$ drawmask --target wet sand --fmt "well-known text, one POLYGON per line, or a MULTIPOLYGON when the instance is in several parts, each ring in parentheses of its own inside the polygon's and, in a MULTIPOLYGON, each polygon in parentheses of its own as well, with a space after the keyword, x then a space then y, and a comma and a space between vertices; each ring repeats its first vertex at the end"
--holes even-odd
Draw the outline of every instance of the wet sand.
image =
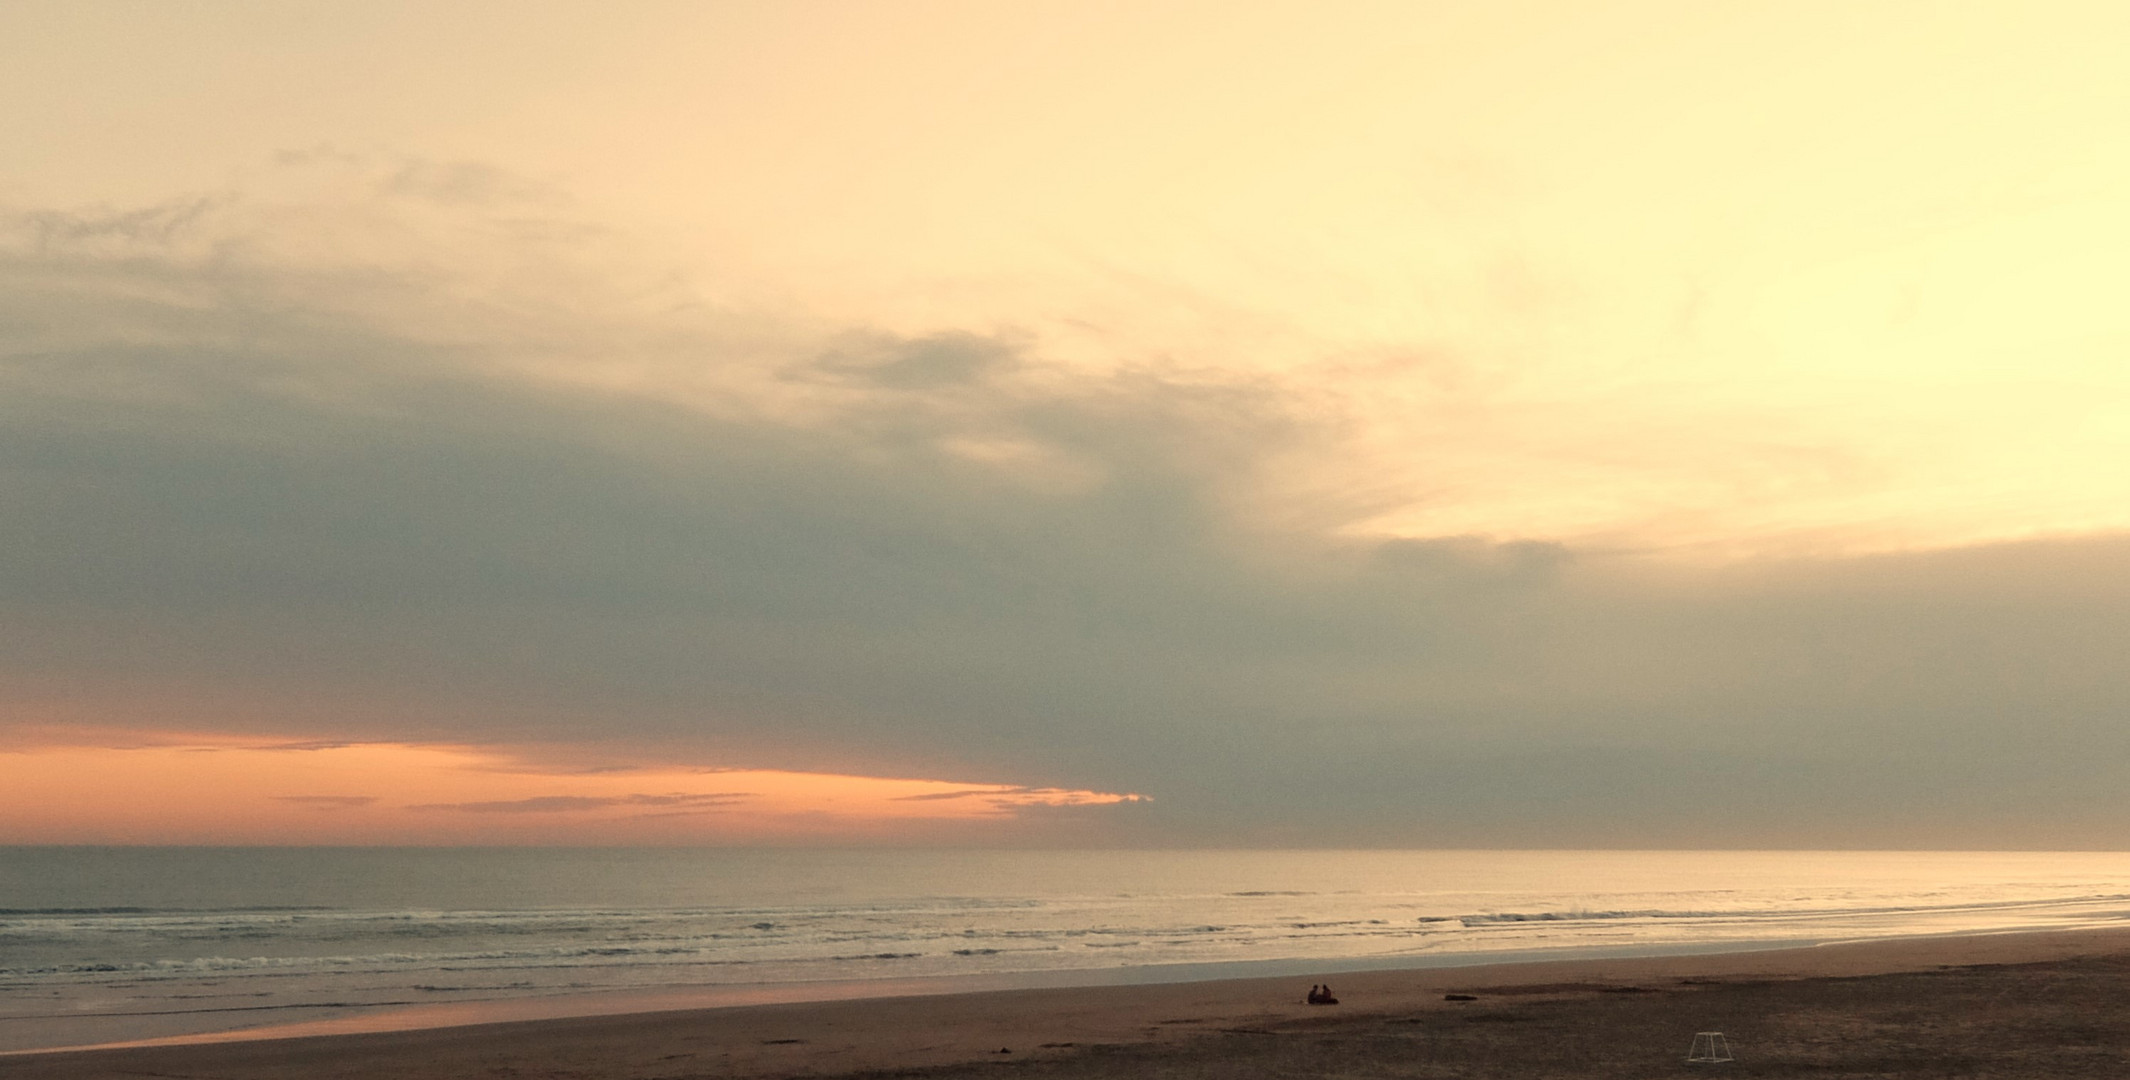
POLYGON ((889 1076, 1050 1080, 1270 1077, 1649 1077, 1721 1074, 1762 1077, 2130 1077, 2130 929, 1918 939, 1712 956, 1565 961, 1163 985, 1028 990, 589 1017, 380 1033, 0 1057, 0 1079, 54 1080, 102 1077, 420 1079, 479 1077, 674 1080, 691 1077, 889 1076), (1696 1031, 1724 1031, 1737 1061, 1713 1067, 1685 1062, 1696 1031), (1313 1008, 1301 1002, 1312 981, 1329 981, 1343 1003, 1313 1008))

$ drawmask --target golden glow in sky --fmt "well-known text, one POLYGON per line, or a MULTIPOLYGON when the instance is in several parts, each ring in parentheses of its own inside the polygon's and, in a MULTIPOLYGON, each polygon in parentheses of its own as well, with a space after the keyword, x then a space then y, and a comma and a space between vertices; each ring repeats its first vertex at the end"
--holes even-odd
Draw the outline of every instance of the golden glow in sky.
POLYGON ((387 743, 325 743, 161 734, 112 745, 20 745, 0 750, 0 843, 251 844, 294 843, 407 843, 426 844, 800 842, 825 838, 901 839, 954 834, 938 827, 1008 821, 1020 814, 1137 801, 1138 795, 752 769, 685 769, 668 766, 567 768, 476 747, 387 743))

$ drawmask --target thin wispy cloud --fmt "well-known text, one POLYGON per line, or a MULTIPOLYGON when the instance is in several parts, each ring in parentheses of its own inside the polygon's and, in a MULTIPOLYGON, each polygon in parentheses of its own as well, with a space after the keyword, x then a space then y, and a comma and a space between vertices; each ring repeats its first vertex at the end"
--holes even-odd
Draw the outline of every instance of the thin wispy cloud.
POLYGON ((732 805, 756 797, 751 793, 711 793, 707 794, 635 794, 620 796, 575 796, 563 795, 539 796, 521 799, 459 803, 428 803, 410 805, 408 809, 424 811, 453 811, 475 813, 547 813, 593 811, 616 807, 685 807, 698 809, 732 805))
POLYGON ((281 795, 272 797, 275 801, 324 810, 347 809, 367 806, 378 802, 377 796, 359 795, 281 795))

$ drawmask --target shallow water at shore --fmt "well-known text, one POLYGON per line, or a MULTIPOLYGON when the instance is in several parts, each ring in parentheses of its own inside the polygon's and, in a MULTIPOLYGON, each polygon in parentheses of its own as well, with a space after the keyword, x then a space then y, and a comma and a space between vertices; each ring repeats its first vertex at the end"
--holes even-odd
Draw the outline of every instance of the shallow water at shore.
POLYGON ((1065 852, 738 850, 166 849, 0 848, 0 1050, 107 1042, 364 1018, 493 1013, 484 1004, 599 1012, 598 1001, 794 999, 918 986, 1121 982, 1295 962, 1330 966, 1426 965, 1572 952, 1717 951, 1787 942, 2114 925, 2130 916, 2130 855, 2112 853, 1608 852, 1065 852))

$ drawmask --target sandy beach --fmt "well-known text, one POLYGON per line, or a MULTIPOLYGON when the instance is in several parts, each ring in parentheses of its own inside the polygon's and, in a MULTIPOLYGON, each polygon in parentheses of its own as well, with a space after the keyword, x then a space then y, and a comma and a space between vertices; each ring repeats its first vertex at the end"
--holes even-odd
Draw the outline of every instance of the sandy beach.
POLYGON ((1751 1076, 2122 1076, 2130 1066, 2130 930, 1895 940, 1707 956, 1564 961, 1162 985, 1031 990, 757 1006, 463 1026, 413 1031, 53 1053, 0 1058, 0 1078, 75 1080, 93 1077, 337 1078, 556 1077, 643 1080, 654 1078, 882 1075, 1049 1077, 1408 1076, 1612 1077, 1686 1075, 1713 1068, 1751 1076), (1690 1065, 1684 1060, 1696 1031, 1724 1031, 1738 1060, 1722 1066, 1690 1065), (1312 981, 1329 981, 1342 1003, 1312 1008, 1301 1000, 1312 981))

